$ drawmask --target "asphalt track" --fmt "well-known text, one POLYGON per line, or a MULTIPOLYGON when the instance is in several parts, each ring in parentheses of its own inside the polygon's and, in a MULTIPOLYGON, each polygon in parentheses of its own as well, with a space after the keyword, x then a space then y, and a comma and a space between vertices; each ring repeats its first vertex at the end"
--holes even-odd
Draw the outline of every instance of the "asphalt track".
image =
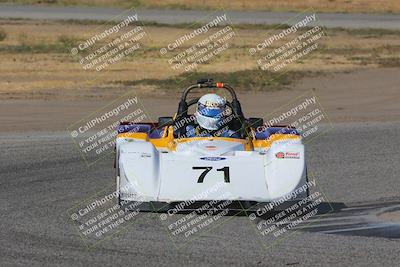
MULTIPOLYGON (((15 5, 3 5, 0 5, 0 18, 14 18, 60 20, 91 20, 104 21, 115 20, 120 21, 129 14, 129 11, 115 8, 63 7, 25 6, 15 5)), ((400 29, 400 15, 390 14, 354 14, 332 13, 318 13, 318 22, 308 24, 311 26, 318 25, 328 27, 359 28, 392 29, 400 29)), ((213 11, 183 10, 141 9, 137 9, 140 21, 147 22, 156 22, 166 24, 193 23, 207 20, 207 17, 213 16, 226 12, 221 10, 213 11)), ((226 11, 230 22, 234 24, 282 24, 280 23, 292 24, 296 23, 304 17, 295 18, 301 13, 289 12, 244 11, 226 11)), ((305 11, 312 14, 312 9, 305 11)))
POLYGON ((400 122, 377 123, 352 123, 336 124, 326 133, 307 144, 307 161, 316 181, 336 210, 332 213, 316 215, 310 219, 309 224, 303 225, 292 235, 278 242, 270 243, 260 237, 247 216, 230 216, 228 220, 211 231, 197 236, 195 240, 182 244, 173 243, 160 219, 160 214, 145 213, 114 236, 91 248, 87 247, 79 234, 75 223, 66 215, 66 211, 79 202, 113 184, 113 174, 112 159, 106 158, 88 168, 66 132, 0 133, 1 152, 0 157, 0 207, 1 211, 0 244, 1 266, 27 265, 32 266, 90 266, 94 265, 109 266, 140 266, 144 265, 153 266, 187 265, 200 266, 222 265, 277 266, 397 266, 399 262, 400 246, 400 216, 394 216, 389 220, 375 216, 388 209, 397 211, 400 204, 399 188, 400 156, 397 149, 400 145, 400 122))

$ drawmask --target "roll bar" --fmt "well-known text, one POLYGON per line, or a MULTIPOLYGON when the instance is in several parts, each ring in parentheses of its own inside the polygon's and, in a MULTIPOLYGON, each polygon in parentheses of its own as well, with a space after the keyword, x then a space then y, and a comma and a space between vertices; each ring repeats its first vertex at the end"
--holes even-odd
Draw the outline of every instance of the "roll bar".
POLYGON ((233 88, 228 84, 220 82, 214 82, 213 79, 201 79, 197 81, 197 83, 190 86, 182 93, 181 99, 179 103, 177 114, 177 117, 182 117, 187 115, 188 106, 186 100, 188 93, 192 90, 198 88, 223 88, 229 91, 231 95, 232 99, 232 103, 231 101, 233 111, 242 119, 244 119, 244 116, 241 107, 240 103, 237 98, 236 94, 233 88))
POLYGON ((220 82, 213 82, 213 79, 201 79, 197 81, 197 84, 194 84, 190 86, 182 93, 181 100, 186 101, 187 96, 190 91, 197 88, 223 88, 229 91, 232 97, 232 99, 236 99, 237 101, 237 97, 235 92, 233 88, 228 84, 220 82))

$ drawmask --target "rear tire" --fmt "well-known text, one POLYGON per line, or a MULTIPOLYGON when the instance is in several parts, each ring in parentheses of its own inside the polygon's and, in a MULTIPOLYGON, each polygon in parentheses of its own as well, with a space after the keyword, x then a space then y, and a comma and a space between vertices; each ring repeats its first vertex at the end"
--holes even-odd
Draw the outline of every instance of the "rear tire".
POLYGON ((117 174, 116 176, 116 193, 118 194, 117 201, 118 204, 121 208, 121 204, 120 191, 120 178, 117 174))
MULTIPOLYGON (((306 181, 307 185, 309 181, 308 173, 307 164, 306 166, 306 181)), ((309 187, 307 187, 306 192, 306 197, 309 197, 310 196, 310 192, 309 187)))
POLYGON ((119 201, 118 199, 120 209, 126 210, 133 212, 137 211, 142 212, 151 212, 156 211, 153 207, 151 203, 152 202, 143 202, 131 201, 127 201, 121 200, 119 197, 119 201))
POLYGON ((158 120, 158 127, 161 127, 173 125, 174 121, 173 121, 172 117, 159 117, 158 120))
POLYGON ((249 126, 256 129, 257 128, 263 125, 264 124, 263 119, 264 118, 250 118, 246 121, 248 121, 249 126))

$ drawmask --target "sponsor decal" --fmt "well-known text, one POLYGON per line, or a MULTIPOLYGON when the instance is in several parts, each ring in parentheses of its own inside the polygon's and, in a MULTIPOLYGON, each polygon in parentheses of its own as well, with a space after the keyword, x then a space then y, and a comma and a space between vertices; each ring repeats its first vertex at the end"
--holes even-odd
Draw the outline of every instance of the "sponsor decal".
POLYGON ((300 158, 300 152, 286 152, 285 154, 285 158, 298 159, 300 158))
POLYGON ((300 159, 300 152, 279 152, 275 154, 276 158, 281 159, 300 159))
POLYGON ((151 156, 151 154, 147 153, 142 153, 141 156, 143 158, 150 158, 151 156))
POLYGON ((204 157, 200 158, 201 160, 214 161, 219 161, 224 160, 227 158, 219 157, 204 157))
POLYGON ((204 147, 208 150, 215 150, 218 148, 215 146, 210 146, 212 145, 208 146, 206 146, 204 147))

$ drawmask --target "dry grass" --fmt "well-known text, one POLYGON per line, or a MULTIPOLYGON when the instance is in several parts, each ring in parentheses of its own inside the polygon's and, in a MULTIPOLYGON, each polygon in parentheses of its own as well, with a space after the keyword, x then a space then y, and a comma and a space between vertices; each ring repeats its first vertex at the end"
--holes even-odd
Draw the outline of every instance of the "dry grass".
MULTIPOLYGON (((146 28, 150 37, 143 42, 145 49, 115 65, 106 71, 98 72, 84 71, 78 62, 69 53, 70 46, 76 44, 77 40, 83 40, 89 38, 98 25, 91 25, 65 24, 58 22, 0 21, 0 26, 7 34, 7 38, 0 43, 0 98, 41 97, 51 97, 59 95, 74 94, 94 95, 92 90, 102 90, 104 94, 115 93, 127 86, 143 84, 142 89, 146 90, 153 89, 157 83, 140 83, 146 81, 167 80, 182 74, 171 69, 165 58, 160 57, 158 52, 160 48, 172 41, 174 37, 184 33, 189 33, 191 29, 152 26, 146 28)), ((288 66, 287 72, 296 73, 328 73, 336 71, 349 71, 359 68, 374 68, 384 66, 400 66, 400 34, 395 32, 372 32, 368 31, 350 32, 342 30, 329 30, 328 35, 321 42, 321 49, 306 58, 288 66)), ((211 64, 202 65, 199 70, 203 75, 217 73, 222 77, 248 78, 250 71, 258 68, 254 59, 249 56, 248 49, 261 41, 262 37, 273 30, 252 28, 248 29, 239 29, 231 48, 226 51, 211 64)), ((271 85, 278 87, 289 80, 282 79, 271 85)), ((189 42, 185 47, 189 47, 189 42)))
POLYGON ((320 12, 362 12, 366 13, 383 12, 400 13, 400 1, 396 0, 306 0, 302 1, 294 0, 252 0, 250 1, 244 0, 157 0, 0 0, 0 2, 5 2, 29 4, 71 5, 97 6, 120 7, 133 7, 167 8, 190 9, 218 9, 222 8, 236 10, 261 10, 284 11, 302 11, 311 8, 320 12))

